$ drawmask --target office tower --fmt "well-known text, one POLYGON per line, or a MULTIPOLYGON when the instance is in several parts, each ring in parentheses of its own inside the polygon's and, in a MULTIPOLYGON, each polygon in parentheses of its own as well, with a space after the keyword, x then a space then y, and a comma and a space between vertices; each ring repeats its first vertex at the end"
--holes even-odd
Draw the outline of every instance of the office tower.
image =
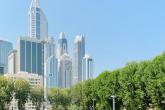
POLYGON ((46 71, 47 75, 46 73, 47 77, 47 88, 53 88, 58 87, 58 83, 57 78, 58 77, 57 74, 57 60, 55 56, 52 56, 47 59, 45 67, 46 67, 46 71))
POLYGON ((41 41, 44 43, 44 61, 46 61, 49 57, 54 56, 56 56, 56 48, 55 41, 53 37, 49 37, 41 41))
POLYGON ((39 40, 35 38, 29 37, 19 37, 18 40, 18 49, 17 47, 18 55, 18 71, 21 72, 25 72, 32 73, 36 74, 43 75, 44 69, 44 51, 43 42, 42 42, 39 40))
POLYGON ((91 57, 87 54, 86 54, 82 61, 82 77, 83 81, 90 79, 94 78, 93 77, 93 61, 92 57, 91 57))
POLYGON ((66 40, 65 35, 64 33, 60 33, 60 37, 58 41, 57 51, 58 65, 58 86, 61 88, 70 88, 71 84, 71 79, 72 67, 72 63, 71 59, 68 54, 68 50, 67 39, 66 40))
POLYGON ((18 65, 17 59, 18 61, 17 54, 17 50, 11 50, 8 55, 8 73, 11 74, 15 74, 19 71, 17 71, 18 67, 17 63, 18 65))
POLYGON ((72 64, 73 62, 72 69, 73 70, 72 79, 73 79, 72 84, 75 85, 77 83, 82 82, 82 60, 85 55, 85 37, 83 35, 80 35, 76 36, 76 37, 74 41, 74 45, 73 56, 73 60, 72 64))
POLYGON ((44 39, 48 37, 48 23, 46 17, 43 12, 41 8, 40 9, 40 5, 39 0, 32 0, 29 12, 29 36, 35 38, 44 40, 42 39, 44 39))
POLYGON ((9 51, 13 49, 13 47, 12 43, 8 42, 9 41, 0 40, 0 74, 2 75, 8 72, 8 57, 9 51))
POLYGON ((63 54, 68 53, 68 48, 67 39, 65 37, 65 33, 61 32, 60 35, 60 37, 58 41, 57 48, 57 58, 60 58, 63 54))
POLYGON ((68 54, 66 53, 62 55, 59 61, 60 65, 59 70, 59 87, 62 88, 70 88, 71 86, 71 81, 72 67, 72 61, 68 54))

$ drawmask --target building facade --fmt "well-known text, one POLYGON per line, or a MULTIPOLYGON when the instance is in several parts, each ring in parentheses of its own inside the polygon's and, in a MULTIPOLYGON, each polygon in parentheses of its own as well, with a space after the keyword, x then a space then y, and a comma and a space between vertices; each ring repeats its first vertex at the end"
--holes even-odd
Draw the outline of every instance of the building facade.
POLYGON ((58 41, 57 51, 58 65, 58 87, 61 88, 70 88, 71 86, 71 81, 72 67, 72 63, 71 59, 68 54, 68 45, 66 37, 65 39, 65 35, 62 31, 62 33, 60 33, 60 37, 58 41))
POLYGON ((53 88, 58 87, 58 83, 57 68, 57 61, 56 56, 52 56, 48 58, 46 62, 46 66, 45 64, 46 68, 46 72, 47 74, 46 73, 47 77, 47 88, 53 88))
POLYGON ((32 0, 29 12, 29 36, 35 38, 44 40, 42 39, 44 39, 48 37, 48 23, 45 15, 40 7, 40 1, 38 0, 32 0))
POLYGON ((12 43, 9 42, 4 40, 0 40, 0 74, 2 75, 8 72, 8 58, 9 50, 10 52, 13 48, 13 47, 12 43))
POLYGON ((66 33, 62 32, 60 33, 60 37, 58 41, 57 48, 57 58, 60 58, 63 54, 68 53, 68 45, 66 37, 65 39, 65 34, 66 33))
POLYGON ((90 79, 94 78, 93 77, 93 61, 92 57, 91 57, 87 54, 86 54, 82 61, 82 77, 83 81, 90 79))
POLYGON ((73 56, 73 60, 72 71, 73 69, 72 80, 73 78, 72 84, 75 85, 77 83, 82 82, 83 78, 82 80, 82 60, 85 55, 85 39, 84 35, 80 35, 76 36, 76 37, 74 41, 74 45, 73 56))
POLYGON ((59 80, 58 78, 59 84, 59 88, 70 88, 71 86, 72 78, 71 80, 72 68, 72 61, 68 54, 66 53, 62 55, 59 61, 59 66, 60 64, 59 71, 59 78, 58 76, 59 80))
POLYGON ((18 71, 21 72, 25 72, 32 73, 36 74, 43 75, 44 69, 44 54, 43 49, 44 51, 43 44, 40 39, 39 40, 35 38, 29 37, 19 37, 18 40, 18 49, 17 47, 18 55, 18 71))
POLYGON ((18 71, 18 63, 17 50, 11 50, 8 55, 8 73, 12 74, 16 74, 18 71))

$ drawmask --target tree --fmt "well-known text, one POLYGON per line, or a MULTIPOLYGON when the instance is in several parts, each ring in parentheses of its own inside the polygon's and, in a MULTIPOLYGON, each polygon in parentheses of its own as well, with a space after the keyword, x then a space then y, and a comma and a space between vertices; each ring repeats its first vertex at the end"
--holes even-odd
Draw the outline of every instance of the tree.
POLYGON ((134 76, 135 77, 135 81, 137 88, 136 92, 138 95, 136 99, 136 102, 138 106, 138 108, 141 108, 141 110, 145 110, 150 106, 151 100, 151 99, 147 91, 147 88, 145 88, 149 85, 147 84, 148 74, 147 76, 148 72, 147 69, 150 63, 150 61, 144 61, 138 64, 138 70, 134 76))
POLYGON ((158 56, 151 62, 150 63, 147 68, 146 71, 147 71, 145 75, 146 75, 147 79, 146 84, 147 84, 146 88, 147 92, 149 95, 151 99, 151 104, 158 109, 165 109, 162 105, 163 100, 164 102, 163 93, 164 95, 163 91, 161 91, 162 86, 164 88, 165 86, 163 86, 163 81, 164 83, 163 79, 165 74, 165 55, 161 55, 163 56, 158 56))
POLYGON ((88 80, 84 82, 82 92, 83 90, 83 96, 85 107, 85 109, 89 109, 88 110, 92 108, 94 107, 92 106, 95 106, 96 101, 95 103, 96 100, 94 88, 94 80, 88 80))
POLYGON ((96 77, 95 84, 95 89, 97 96, 96 94, 97 99, 96 97, 97 101, 96 99, 96 109, 101 110, 111 110, 111 105, 109 101, 110 99, 110 85, 109 81, 108 83, 111 72, 109 71, 104 71, 97 79, 96 77))
POLYGON ((79 107, 83 107, 84 105, 83 92, 83 84, 77 83, 79 84, 77 84, 71 88, 71 103, 79 107))
POLYGON ((18 103, 18 109, 21 110, 25 110, 25 104, 28 100, 29 96, 28 98, 30 91, 30 85, 29 84, 26 80, 20 79, 16 81, 15 84, 15 98, 17 99, 18 103))
POLYGON ((67 89, 63 89, 51 88, 49 91, 49 93, 48 98, 50 102, 53 107, 53 110, 60 109, 61 109, 62 106, 65 110, 66 110, 70 104, 71 102, 70 91, 67 89))
POLYGON ((10 80, 8 80, 2 76, 0 76, 0 109, 3 110, 9 109, 9 105, 11 101, 13 98, 14 87, 14 83, 10 80))
POLYGON ((36 107, 36 110, 40 110, 41 106, 44 101, 44 92, 42 88, 37 86, 36 86, 32 88, 31 87, 30 95, 30 99, 35 107, 36 107))
POLYGON ((126 67, 121 70, 121 83, 120 83, 122 88, 121 91, 120 95, 122 99, 124 105, 127 109, 128 110, 135 110, 137 108, 138 110, 138 106, 135 99, 137 98, 138 94, 136 92, 137 88, 136 86, 135 77, 134 77, 137 72, 138 68, 138 64, 134 62, 133 63, 129 63, 126 67))
POLYGON ((94 106, 96 110, 112 110, 112 98, 110 98, 111 94, 116 96, 116 110, 123 110, 124 107, 128 110, 145 110, 151 107, 155 108, 158 110, 165 110, 165 53, 162 53, 164 54, 156 57, 152 60, 144 61, 139 63, 137 62, 128 63, 125 67, 109 72, 111 71, 105 71, 99 75, 96 79, 92 80, 88 80, 82 83, 80 83, 74 86, 69 90, 61 89, 52 89, 50 94, 49 97, 51 104, 53 105, 58 109, 67 110, 65 109, 78 110, 89 110, 94 106))

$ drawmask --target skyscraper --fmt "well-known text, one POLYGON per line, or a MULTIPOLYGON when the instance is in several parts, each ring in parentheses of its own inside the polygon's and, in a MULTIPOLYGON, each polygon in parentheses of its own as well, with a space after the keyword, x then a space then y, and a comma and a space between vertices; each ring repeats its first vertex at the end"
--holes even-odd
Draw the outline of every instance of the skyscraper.
POLYGON ((43 43, 39 40, 35 38, 29 37, 19 37, 18 40, 18 49, 17 47, 18 55, 18 71, 21 72, 26 72, 36 74, 43 75, 44 69, 44 53, 43 49, 44 51, 43 43))
POLYGON ((49 87, 54 87, 55 85, 53 81, 55 81, 56 70, 56 60, 53 58, 56 56, 54 39, 50 37, 48 37, 48 23, 46 17, 43 12, 40 6, 39 0, 32 0, 31 5, 29 11, 29 36, 27 37, 19 37, 18 40, 18 73, 26 73, 30 75, 35 74, 41 77, 42 77, 43 81, 44 91, 45 109, 46 108, 47 100, 47 92, 49 87))
POLYGON ((72 61, 68 54, 66 53, 62 55, 59 61, 59 66, 60 64, 59 69, 59 88, 70 88, 71 86, 71 81, 72 67, 72 61))
POLYGON ((73 85, 79 82, 82 82, 82 60, 85 55, 85 39, 84 35, 80 35, 76 36, 76 37, 74 41, 74 45, 73 56, 73 60, 72 64, 73 62, 72 68, 73 72, 72 77, 73 81, 72 82, 73 85))
POLYGON ((43 12, 41 8, 40 7, 40 1, 38 0, 32 0, 29 12, 29 36, 35 38, 44 40, 42 39, 44 39, 48 37, 48 23, 46 17, 43 12))
POLYGON ((93 61, 92 57, 87 54, 86 54, 82 61, 82 80, 84 81, 90 79, 94 78, 93 77, 93 61))
POLYGON ((58 87, 58 83, 57 78, 58 78, 57 73, 57 60, 55 56, 52 56, 48 58, 46 62, 46 66, 45 64, 46 68, 47 78, 47 88, 53 88, 58 87))
POLYGON ((8 72, 8 57, 9 51, 13 49, 13 47, 12 43, 8 42, 9 41, 0 40, 0 74, 3 74, 8 72))
POLYGON ((60 33, 60 37, 58 41, 57 48, 57 58, 60 58, 63 54, 68 53, 68 45, 66 37, 65 39, 65 34, 66 33, 62 32, 60 33))
POLYGON ((56 52, 56 48, 54 39, 50 37, 48 37, 48 38, 44 40, 44 60, 46 72, 47 78, 47 88, 52 88, 57 87, 57 65, 56 52))
POLYGON ((58 41, 57 51, 58 65, 58 84, 60 88, 70 88, 71 86, 71 81, 72 67, 72 63, 71 59, 68 54, 68 50, 67 39, 66 40, 65 35, 64 33, 60 33, 60 37, 58 41))

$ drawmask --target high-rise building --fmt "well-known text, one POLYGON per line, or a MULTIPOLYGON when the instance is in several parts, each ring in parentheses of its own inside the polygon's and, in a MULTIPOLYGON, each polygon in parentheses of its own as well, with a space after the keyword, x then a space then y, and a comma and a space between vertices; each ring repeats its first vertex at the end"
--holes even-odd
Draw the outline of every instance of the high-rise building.
POLYGON ((17 47, 18 55, 18 71, 21 72, 25 72, 32 73, 40 75, 43 75, 44 69, 44 52, 43 43, 39 40, 35 38, 29 37, 19 37, 18 40, 18 49, 17 47))
POLYGON ((8 42, 9 41, 0 40, 0 74, 4 74, 8 72, 8 57, 9 51, 13 49, 13 47, 12 43, 8 42))
POLYGON ((55 56, 52 56, 48 58, 45 65, 46 69, 45 67, 47 75, 47 88, 53 88, 58 87, 58 83, 57 78, 58 80, 57 71, 57 60, 55 56))
POLYGON ((55 41, 53 37, 49 37, 41 41, 44 43, 44 61, 46 62, 47 59, 52 56, 56 56, 56 48, 55 41))
MULTIPOLYGON (((17 44, 17 50, 12 50, 12 48, 9 50, 11 50, 8 57, 8 48, 4 48, 1 45, 1 41, 0 44, 0 72, 4 73, 5 70, 7 70, 4 63, 1 67, 1 59, 5 58, 1 54, 2 52, 3 53, 7 56, 7 60, 9 60, 9 62, 5 61, 10 64, 9 67, 8 74, 5 76, 13 78, 13 80, 20 78, 20 77, 29 81, 30 85, 44 86, 44 97, 45 103, 43 104, 47 105, 47 94, 48 88, 57 87, 58 83, 57 65, 56 52, 56 48, 54 39, 52 37, 48 37, 48 23, 44 14, 40 6, 39 0, 32 0, 31 5, 29 11, 29 36, 27 37, 18 37, 17 44), (1 47, 3 48, 2 51, 1 53, 1 47)), ((26 109, 29 110, 34 110, 35 107, 33 106, 31 102, 27 102, 29 103, 26 103, 26 109)), ((67 82, 68 83, 64 86, 66 87, 70 87, 70 82, 72 82, 68 79, 72 78, 67 76, 65 78, 67 82)), ((66 70, 67 74, 71 74, 71 67, 65 67, 66 66, 62 67, 66 70)), ((17 110, 17 101, 13 99, 12 106, 13 106, 15 110, 17 110)), ((67 43, 63 48, 63 53, 67 53, 64 51, 67 50, 67 43)), ((64 57, 65 61, 70 61, 68 57, 64 57)), ((4 46, 7 47, 11 47, 9 46, 4 46)), ((63 34, 60 35, 63 36, 63 34)), ((63 56, 63 54, 60 55, 63 56)), ((71 62, 70 65, 71 66, 71 62)))
POLYGON ((60 33, 60 37, 58 41, 57 48, 57 58, 60 58, 63 54, 68 53, 68 48, 67 39, 65 38, 65 34, 66 33, 62 32, 60 33))
POLYGON ((58 87, 63 88, 70 88, 71 86, 71 81, 72 67, 72 63, 71 59, 68 54, 68 50, 67 39, 66 40, 65 35, 64 33, 60 33, 60 39, 58 41, 57 51, 58 65, 58 87))
POLYGON ((87 54, 86 54, 82 61, 82 77, 83 81, 90 79, 94 78, 93 77, 93 61, 92 57, 91 57, 87 54))
POLYGON ((48 37, 48 23, 46 17, 43 12, 41 8, 40 7, 40 1, 38 0, 32 0, 29 12, 29 36, 35 38, 44 40, 42 39, 44 39, 48 37))
POLYGON ((76 37, 74 41, 74 45, 73 56, 73 60, 72 64, 73 62, 72 68, 73 72, 72 77, 72 84, 74 85, 79 82, 82 82, 83 78, 82 80, 82 60, 85 55, 85 39, 84 35, 80 35, 76 36, 76 37))
POLYGON ((15 74, 19 71, 17 70, 18 68, 18 61, 17 63, 18 59, 17 54, 17 50, 11 50, 8 55, 8 73, 11 74, 15 74))
POLYGON ((59 87, 62 88, 70 88, 71 86, 71 81, 72 67, 72 61, 68 54, 66 53, 62 55, 59 61, 60 66, 59 69, 59 87))

